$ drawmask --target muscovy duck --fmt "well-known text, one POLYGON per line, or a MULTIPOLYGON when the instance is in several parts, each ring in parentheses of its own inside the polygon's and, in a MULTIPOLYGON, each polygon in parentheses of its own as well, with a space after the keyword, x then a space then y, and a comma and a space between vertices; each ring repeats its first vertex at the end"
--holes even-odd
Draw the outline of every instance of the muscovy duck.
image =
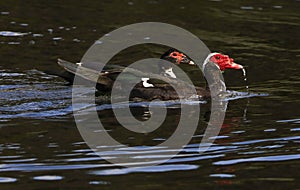
MULTIPOLYGON (((183 97, 179 97, 176 91, 170 85, 162 84, 148 83, 149 78, 143 78, 143 85, 139 84, 133 89, 131 93, 132 97, 136 97, 149 100, 157 99, 166 100, 171 100, 181 98, 195 98, 201 100, 210 99, 211 94, 208 88, 199 87, 195 87, 197 95, 193 94, 189 94, 192 92, 189 88, 186 83, 176 83, 177 87, 187 89, 187 91, 183 93, 183 97)), ((234 62, 234 60, 227 55, 219 53, 210 53, 204 61, 202 70, 204 71, 205 67, 211 63, 219 68, 222 73, 227 69, 234 69, 238 70, 243 69, 243 66, 234 62)), ((181 52, 175 49, 171 49, 163 54, 161 58, 168 60, 176 64, 181 64, 196 65, 188 56, 181 52)))
MULTIPOLYGON (((59 72, 55 71, 44 71, 48 74, 59 76, 67 81, 71 84, 73 83, 75 73, 88 81, 92 81, 97 82, 97 89, 101 91, 110 91, 116 77, 120 73, 126 68, 121 66, 115 65, 106 65, 103 70, 100 74, 100 78, 98 79, 94 78, 99 76, 99 72, 97 71, 100 63, 87 63, 89 64, 79 62, 75 64, 58 58, 58 64, 65 69, 59 72), (77 67, 81 71, 76 73, 77 67)), ((160 59, 166 60, 178 64, 189 64, 194 65, 194 62, 185 55, 174 49, 170 49, 170 50, 161 55, 160 59), (176 55, 177 51, 179 54, 176 55)), ((173 67, 169 64, 165 64, 162 62, 157 64, 159 74, 166 77, 177 78, 173 71, 173 67)), ((131 73, 135 75, 138 74, 143 74, 137 71, 131 73)), ((146 78, 142 80, 145 84, 147 83, 146 78)), ((137 76, 144 77, 139 75, 137 76)))
MULTIPOLYGON (((179 97, 177 93, 174 89, 170 84, 174 84, 180 88, 187 88, 188 84, 180 80, 176 79, 176 76, 172 70, 172 67, 163 65, 159 65, 161 72, 160 74, 152 74, 148 73, 145 77, 145 73, 141 71, 132 68, 128 69, 122 66, 112 65, 108 67, 100 73, 93 69, 85 67, 84 64, 80 63, 75 64, 59 59, 58 60, 58 64, 64 68, 67 73, 71 78, 63 76, 66 80, 72 81, 75 74, 88 81, 92 81, 97 83, 96 89, 103 91, 109 91, 113 85, 115 77, 123 71, 140 78, 141 82, 134 87, 131 92, 131 98, 137 98, 145 100, 151 100, 155 99, 166 100, 172 100, 180 98, 188 98, 198 96, 195 98, 202 100, 210 98, 210 93, 209 89, 201 87, 195 87, 196 93, 198 94, 185 93, 183 97, 179 97), (157 83, 147 82, 153 78, 166 82, 167 83, 157 83)), ((214 63, 222 72, 226 69, 243 69, 243 66, 236 63, 234 63, 233 59, 226 55, 219 53, 210 53, 205 60, 203 64, 203 71, 208 63, 214 63)), ((167 60, 173 63, 178 64, 196 65, 188 56, 181 52, 175 49, 171 49, 165 53, 161 57, 161 59, 167 60)))

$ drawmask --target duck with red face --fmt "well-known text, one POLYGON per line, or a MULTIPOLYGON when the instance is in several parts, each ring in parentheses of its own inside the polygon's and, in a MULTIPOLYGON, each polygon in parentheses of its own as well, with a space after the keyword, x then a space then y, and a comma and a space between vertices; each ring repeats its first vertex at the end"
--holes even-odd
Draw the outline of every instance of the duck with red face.
POLYGON ((179 65, 180 64, 186 64, 193 65, 195 64, 188 56, 181 52, 175 49, 171 49, 169 50, 162 55, 161 56, 160 58, 166 60, 170 61, 171 62, 179 65))
POLYGON ((227 55, 226 55, 219 53, 212 53, 208 55, 210 61, 214 63, 218 66, 221 71, 224 71, 226 69, 237 69, 235 70, 243 69, 243 66, 238 64, 234 62, 234 60, 227 55))
MULTIPOLYGON (((142 72, 135 70, 131 74, 141 78, 141 84, 137 85, 132 91, 132 98, 136 97, 141 98, 147 100, 157 99, 166 100, 178 99, 179 98, 176 92, 170 84, 152 83, 150 78, 146 77, 147 75, 142 72)), ((210 53, 204 61, 202 70, 204 70, 208 63, 214 63, 222 72, 227 69, 243 69, 243 66, 235 63, 233 59, 226 55, 219 53, 210 53)), ((110 90, 114 81, 114 76, 122 72, 124 68, 119 66, 116 66, 110 70, 109 69, 104 72, 100 73, 101 77, 98 78, 97 83, 97 89, 102 90, 110 90)), ((96 71, 88 68, 83 64, 78 65, 74 64, 61 60, 57 62, 61 66, 69 73, 73 74, 73 76, 77 74, 77 67, 83 70, 82 77, 87 80, 93 81, 95 77, 100 74, 96 71)), ((180 64, 195 65, 194 61, 189 57, 183 53, 175 49, 171 49, 165 53, 160 58, 171 62, 176 64, 180 64)), ((161 72, 160 76, 171 78, 170 80, 177 80, 175 74, 172 69, 172 66, 159 65, 161 68, 161 72)), ((197 94, 200 99, 206 99, 210 98, 210 93, 209 89, 201 87, 196 87, 197 94)), ((180 84, 182 88, 187 88, 186 84, 182 81, 178 80, 176 83, 180 84)), ((192 96, 190 93, 187 98, 192 96)), ((125 83, 128 81, 124 81, 125 83)))
MULTIPOLYGON (((166 84, 164 85, 154 84, 148 83, 149 78, 147 78, 147 85, 146 85, 133 89, 133 93, 135 97, 151 99, 152 97, 164 100, 177 99, 179 98, 175 90, 170 87, 171 86, 166 84)), ((210 53, 204 61, 202 66, 202 70, 204 71, 208 63, 213 63, 218 67, 222 73, 227 69, 234 69, 238 70, 243 69, 243 66, 235 63, 233 59, 228 56, 221 53, 210 53)), ((165 53, 161 57, 161 59, 167 60, 173 63, 178 64, 182 64, 195 65, 195 62, 185 54, 175 49, 171 49, 165 53)), ((203 87, 195 87, 197 93, 197 97, 202 100, 209 99, 211 96, 210 89, 203 87)), ((216 85, 217 89, 222 90, 226 90, 225 84, 221 82, 221 85, 216 85)), ((175 73, 172 73, 172 76, 165 73, 165 76, 176 78, 175 73)), ((183 85, 182 88, 186 88, 183 85)))
MULTIPOLYGON (((238 64, 234 62, 234 60, 227 55, 225 55, 221 53, 210 53, 205 60, 203 64, 203 69, 209 61, 215 63, 218 68, 222 71, 224 71, 227 69, 237 69, 235 70, 243 69, 243 66, 238 64)), ((186 55, 179 51, 175 49, 171 49, 161 56, 162 59, 168 60, 177 64, 184 64, 195 65, 195 63, 186 55)))

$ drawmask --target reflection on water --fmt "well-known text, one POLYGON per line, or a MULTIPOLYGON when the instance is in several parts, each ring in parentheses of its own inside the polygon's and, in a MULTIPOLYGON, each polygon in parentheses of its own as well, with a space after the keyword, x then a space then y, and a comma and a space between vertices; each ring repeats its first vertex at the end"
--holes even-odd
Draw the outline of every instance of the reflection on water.
POLYGON ((36 176, 32 178, 35 180, 39 180, 50 181, 62 180, 64 178, 60 176, 36 176))
MULTIPOLYGON (((298 189, 300 126, 299 108, 300 80, 297 64, 299 57, 299 1, 229 1, 203 1, 195 2, 171 1, 77 2, 66 4, 59 2, 28 3, 5 1, 0 1, 0 47, 1 53, 0 76, 0 176, 1 189, 93 189, 98 187, 110 189, 114 188, 163 189, 169 188, 184 189, 244 189, 256 187, 274 189, 298 189), (170 23, 187 29, 202 39, 212 51, 219 51, 228 54, 247 69, 247 81, 250 93, 246 92, 245 83, 240 73, 227 71, 223 74, 231 96, 226 98, 228 102, 225 119, 219 135, 205 153, 199 155, 199 147, 209 116, 209 102, 189 102, 190 106, 201 103, 201 114, 198 128, 189 144, 170 160, 161 165, 126 168, 111 165, 105 159, 137 155, 132 153, 142 153, 134 159, 162 160, 175 150, 158 146, 173 134, 180 116, 177 102, 165 102, 169 108, 166 122, 157 130, 144 134, 133 133, 123 128, 113 116, 110 104, 97 105, 97 111, 102 122, 106 124, 105 131, 94 130, 98 133, 106 132, 125 145, 131 145, 131 150, 122 146, 99 148, 102 158, 92 151, 82 139, 74 122, 71 105, 71 88, 63 79, 40 72, 48 70, 59 70, 56 63, 57 58, 63 58, 74 62, 79 61, 86 50, 95 40, 114 29, 124 25, 146 21, 157 21, 170 23)), ((160 47, 140 46, 122 53, 110 62, 117 64, 128 64, 145 57, 158 57, 162 52, 160 47)), ((147 109, 147 101, 132 104, 131 112, 141 121, 149 119, 151 114, 147 109)), ((188 68, 191 78, 197 79, 198 72, 188 68)), ((115 105, 121 110, 127 103, 115 105)), ((82 109, 88 110, 90 105, 82 105, 82 109)))
MULTIPOLYGON (((0 108, 1 113, 0 119, 25 118, 35 118, 56 117, 66 115, 72 113, 71 98, 71 86, 66 86, 67 83, 62 81, 57 77, 52 75, 48 75, 42 72, 35 70, 30 70, 23 73, 18 73, 4 70, 0 71, 1 80, 0 91, 0 97, 1 101, 0 108), (55 84, 52 83, 56 80, 55 84)), ((205 104, 208 102, 204 101, 197 101, 193 100, 175 101, 177 100, 169 101, 143 102, 121 102, 113 105, 111 104, 102 104, 108 98, 100 96, 96 98, 97 102, 102 103, 95 108, 99 111, 107 109, 120 109, 128 107, 150 107, 148 106, 157 107, 180 108, 180 104, 192 105, 205 104)), ((229 91, 224 98, 224 101, 246 98, 263 96, 267 96, 269 94, 261 93, 254 93, 233 91, 229 91)), ((79 92, 83 94, 80 96, 86 96, 84 87, 79 87, 78 93, 79 92)), ((78 105, 82 109, 86 109, 94 105, 83 105, 78 105)))
POLYGON ((0 31, 0 36, 12 37, 23 36, 28 34, 25 33, 16 32, 8 31, 0 31))

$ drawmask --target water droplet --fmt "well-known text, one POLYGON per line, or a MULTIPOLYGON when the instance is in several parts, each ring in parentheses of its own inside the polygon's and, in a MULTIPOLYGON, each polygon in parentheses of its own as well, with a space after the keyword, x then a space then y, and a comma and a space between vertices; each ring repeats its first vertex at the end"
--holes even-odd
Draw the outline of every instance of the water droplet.
POLYGON ((53 33, 53 29, 49 28, 48 31, 51 35, 53 33))
POLYGON ((249 93, 249 88, 247 80, 246 71, 243 67, 242 71, 243 71, 244 80, 246 84, 246 88, 248 95, 249 93))

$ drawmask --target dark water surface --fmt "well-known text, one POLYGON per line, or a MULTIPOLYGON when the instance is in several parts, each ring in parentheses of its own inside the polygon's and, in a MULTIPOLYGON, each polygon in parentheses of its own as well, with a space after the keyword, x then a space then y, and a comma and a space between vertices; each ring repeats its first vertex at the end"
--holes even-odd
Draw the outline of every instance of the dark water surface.
MULTIPOLYGON (((0 175, 0 190, 28 189, 191 189, 300 189, 300 147, 300 104, 299 100, 300 90, 299 62, 300 54, 299 44, 300 18, 300 4, 299 0, 275 1, 238 1, 228 0, 188 2, 180 1, 86 1, 44 1, 34 2, 1 0, 0 5, 0 175), (203 103, 199 126, 190 143, 174 158, 161 165, 131 168, 125 168, 114 166, 90 150, 81 137, 74 121, 71 104, 71 87, 61 78, 46 74, 42 71, 60 69, 56 63, 57 57, 75 62, 80 60, 83 55, 93 42, 105 34, 124 25, 146 21, 156 21, 170 23, 188 30, 200 38, 211 50, 224 52, 246 67, 249 89, 253 97, 247 98, 245 86, 241 72, 226 71, 224 75, 228 89, 238 91, 240 97, 228 101, 225 121, 219 135, 212 146, 203 154, 199 154, 199 144, 206 125, 206 112, 209 106, 203 103)), ((118 123, 108 105, 99 105, 98 109, 101 120, 106 124, 108 132, 118 141, 132 146, 135 151, 149 151, 149 146, 156 145, 168 139, 176 129, 176 122, 180 116, 180 110, 171 102, 165 124, 150 134, 135 134, 124 129, 118 123)), ((147 57, 158 57, 163 51, 162 47, 144 45, 129 49, 112 60, 114 64, 126 64, 147 57)), ((146 108, 140 107, 132 110, 136 117, 142 120, 150 117, 146 108)), ((103 149, 104 156, 110 157, 131 153, 120 145, 115 152, 107 152, 103 149)), ((164 149, 153 148, 152 153, 144 155, 149 159, 162 153, 166 153, 164 149)))

